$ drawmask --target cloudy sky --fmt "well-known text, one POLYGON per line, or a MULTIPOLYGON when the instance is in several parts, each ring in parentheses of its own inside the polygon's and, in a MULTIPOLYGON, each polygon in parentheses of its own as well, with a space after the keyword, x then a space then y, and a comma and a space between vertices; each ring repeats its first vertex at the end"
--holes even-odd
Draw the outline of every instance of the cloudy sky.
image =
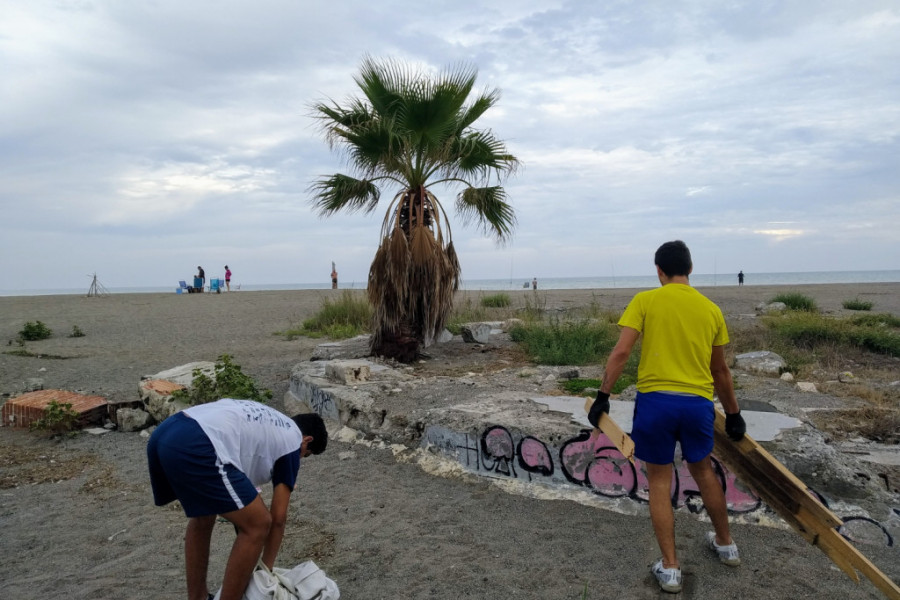
MULTIPOLYGON (((652 275, 652 253, 660 242, 680 237, 692 247, 696 273, 898 269, 900 253, 900 5, 893 0, 726 1, 504 0, 485 2, 382 0, 319 2, 292 0, 0 0, 0 289, 86 288, 94 272, 107 287, 148 286, 172 287, 202 265, 213 278, 229 263, 236 281, 248 284, 326 283, 334 260, 344 283, 364 286, 383 214, 318 217, 310 205, 309 185, 319 176, 346 171, 342 157, 330 151, 311 116, 310 103, 330 98, 341 101, 355 94, 353 78, 364 55, 397 58, 431 71, 462 62, 476 66, 481 86, 501 89, 501 102, 477 124, 501 137, 525 165, 505 184, 519 221, 513 240, 503 247, 455 220, 453 232, 465 279, 652 275)), ((450 206, 458 189, 439 192, 450 206)))

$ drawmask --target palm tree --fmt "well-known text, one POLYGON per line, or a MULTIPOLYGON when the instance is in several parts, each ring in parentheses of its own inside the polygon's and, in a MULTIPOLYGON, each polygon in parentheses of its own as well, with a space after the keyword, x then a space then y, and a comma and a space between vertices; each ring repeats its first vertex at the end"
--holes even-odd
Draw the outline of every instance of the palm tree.
POLYGON ((374 308, 372 353, 409 362, 442 331, 451 312, 454 293, 458 288, 461 270, 452 241, 447 212, 432 190, 438 184, 463 186, 456 199, 456 213, 467 222, 474 222, 500 243, 509 239, 516 221, 514 213, 500 184, 520 163, 490 131, 474 129, 472 124, 500 99, 498 90, 486 90, 469 101, 476 79, 476 69, 465 66, 450 68, 434 76, 418 73, 399 62, 366 57, 355 81, 363 95, 341 106, 331 101, 312 105, 330 147, 344 150, 355 176, 340 174, 322 177, 312 184, 313 203, 322 217, 343 210, 373 212, 380 199, 380 185, 400 188, 386 208, 378 247, 368 275, 368 297, 374 308))

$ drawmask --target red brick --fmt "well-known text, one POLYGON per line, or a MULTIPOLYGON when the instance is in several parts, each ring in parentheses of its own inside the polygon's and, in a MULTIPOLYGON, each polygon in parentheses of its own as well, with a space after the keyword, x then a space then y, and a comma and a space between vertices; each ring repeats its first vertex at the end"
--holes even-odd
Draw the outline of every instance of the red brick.
POLYGON ((73 409, 79 416, 79 425, 83 426, 89 424, 102 422, 103 418, 107 413, 107 400, 100 396, 91 396, 64 390, 55 390, 51 389, 30 392, 9 400, 5 403, 0 411, 0 426, 27 427, 32 422, 44 416, 44 411, 54 399, 59 404, 70 403, 73 409))

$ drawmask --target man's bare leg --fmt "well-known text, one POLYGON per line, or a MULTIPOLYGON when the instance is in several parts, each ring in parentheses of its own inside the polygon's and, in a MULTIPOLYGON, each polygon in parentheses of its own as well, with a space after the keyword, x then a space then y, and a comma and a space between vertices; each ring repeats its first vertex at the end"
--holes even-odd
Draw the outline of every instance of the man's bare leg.
POLYGON ((706 511, 710 518, 716 533, 716 543, 720 545, 730 545, 732 541, 729 525, 727 507, 723 489, 720 481, 716 476, 709 455, 697 463, 688 463, 689 470, 699 489, 706 511))
POLYGON ((189 518, 185 536, 185 563, 188 600, 207 600, 209 593, 207 583, 207 577, 211 536, 215 523, 216 515, 210 515, 199 517, 189 518))
POLYGON ((666 569, 680 566, 676 554, 674 524, 674 514, 671 501, 672 481, 672 464, 662 465, 644 463, 647 472, 649 487, 649 502, 651 519, 658 544, 662 553, 663 565, 666 569))
POLYGON ((222 588, 221 600, 240 600, 246 589, 255 567, 258 561, 267 538, 272 519, 271 515, 259 495, 255 500, 242 509, 221 515, 236 526, 238 532, 227 563, 222 588))

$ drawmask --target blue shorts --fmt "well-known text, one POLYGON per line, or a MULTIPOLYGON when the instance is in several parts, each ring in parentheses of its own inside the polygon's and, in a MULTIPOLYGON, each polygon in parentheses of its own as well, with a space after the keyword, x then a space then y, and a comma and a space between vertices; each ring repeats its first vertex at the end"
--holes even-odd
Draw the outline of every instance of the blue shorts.
POLYGON ((653 464, 665 465, 674 462, 675 443, 680 442, 683 459, 690 463, 699 462, 712 452, 714 443, 713 436, 715 415, 713 402, 701 396, 657 392, 639 393, 636 398, 631 437, 635 444, 635 456, 642 461, 653 464))
POLYGON ((147 446, 148 464, 155 505, 161 506, 178 499, 187 517, 196 517, 223 514, 244 508, 257 497, 258 491, 246 475, 232 465, 221 463, 210 440, 196 421, 179 412, 161 423, 151 436, 147 446))

